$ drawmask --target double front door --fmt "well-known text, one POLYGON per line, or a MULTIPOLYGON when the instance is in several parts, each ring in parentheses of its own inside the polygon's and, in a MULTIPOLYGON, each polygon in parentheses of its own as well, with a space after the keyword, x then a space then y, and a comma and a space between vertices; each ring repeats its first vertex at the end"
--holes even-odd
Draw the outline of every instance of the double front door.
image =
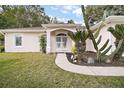
POLYGON ((67 36, 57 36, 56 39, 56 48, 57 52, 63 52, 67 50, 67 36))

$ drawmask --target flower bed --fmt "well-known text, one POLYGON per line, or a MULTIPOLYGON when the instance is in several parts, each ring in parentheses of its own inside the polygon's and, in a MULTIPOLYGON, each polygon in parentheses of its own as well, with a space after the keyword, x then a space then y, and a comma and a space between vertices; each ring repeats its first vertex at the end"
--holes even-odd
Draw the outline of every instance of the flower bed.
POLYGON ((79 65, 77 62, 73 62, 72 58, 71 58, 73 54, 71 53, 66 53, 66 54, 68 61, 72 63, 77 65, 88 66, 124 66, 124 57, 123 59, 122 57, 120 62, 108 62, 110 63, 104 62, 100 62, 100 63, 95 60, 94 63, 88 63, 87 61, 89 57, 94 58, 92 59, 96 59, 96 53, 94 52, 89 51, 85 52, 82 56, 82 61, 79 65))

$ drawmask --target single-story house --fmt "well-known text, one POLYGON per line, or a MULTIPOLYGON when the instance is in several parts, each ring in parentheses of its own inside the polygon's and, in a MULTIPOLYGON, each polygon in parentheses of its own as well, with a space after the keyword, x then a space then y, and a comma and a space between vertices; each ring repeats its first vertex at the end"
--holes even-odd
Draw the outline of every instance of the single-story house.
MULTIPOLYGON (((47 38, 47 45, 46 49, 47 53, 58 52, 71 52, 71 47, 72 47, 74 43, 68 35, 68 32, 76 32, 76 28, 82 27, 80 28, 83 29, 84 29, 82 25, 81 27, 81 24, 42 24, 42 26, 40 27, 21 28, 9 29, 2 29, 0 30, 3 34, 4 32, 5 40, 5 52, 40 52, 40 47, 39 36, 43 33, 45 33, 47 38)), ((108 27, 113 26, 116 24, 124 24, 124 16, 108 16, 105 21, 107 25, 103 26, 103 28, 101 30, 100 35, 102 35, 102 41, 99 46, 100 47, 104 44, 107 39, 110 39, 109 45, 112 45, 112 48, 110 52, 108 53, 111 53, 115 48, 115 44, 114 46, 115 39, 110 32, 107 31, 108 27)), ((93 46, 92 42, 89 38, 86 42, 87 42, 86 46, 86 50, 89 51, 95 51, 94 47, 93 46)), ((97 24, 91 27, 91 30, 95 32, 100 25, 100 23, 97 24)))

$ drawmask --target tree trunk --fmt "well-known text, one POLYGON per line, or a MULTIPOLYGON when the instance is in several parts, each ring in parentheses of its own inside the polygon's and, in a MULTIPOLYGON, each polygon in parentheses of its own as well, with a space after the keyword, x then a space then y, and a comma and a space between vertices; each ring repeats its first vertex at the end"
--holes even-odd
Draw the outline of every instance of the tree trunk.
POLYGON ((77 61, 79 65, 82 61, 83 57, 84 56, 82 56, 86 49, 86 42, 79 42, 75 44, 75 46, 77 49, 77 61))
POLYGON ((83 15, 85 25, 89 34, 89 36, 91 39, 93 43, 95 50, 98 51, 98 47, 95 39, 91 30, 90 31, 90 27, 88 23, 88 15, 86 13, 85 9, 83 5, 81 5, 81 7, 83 15))

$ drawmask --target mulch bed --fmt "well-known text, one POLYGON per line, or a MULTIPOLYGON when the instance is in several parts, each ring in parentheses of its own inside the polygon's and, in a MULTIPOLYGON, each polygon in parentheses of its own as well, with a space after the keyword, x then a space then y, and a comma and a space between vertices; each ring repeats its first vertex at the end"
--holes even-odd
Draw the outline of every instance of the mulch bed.
MULTIPOLYGON (((117 67, 124 66, 124 59, 123 57, 121 62, 116 62, 112 63, 114 62, 108 63, 102 62, 100 63, 95 61, 95 63, 92 63, 90 64, 83 60, 80 64, 74 63, 72 59, 71 60, 72 53, 66 53, 67 58, 69 62, 77 65, 88 66, 103 66, 107 67, 116 66, 117 67)), ((95 60, 96 58, 96 53, 94 52, 89 51, 85 52, 83 56, 85 60, 86 58, 87 57, 89 56, 94 58, 95 60)))

